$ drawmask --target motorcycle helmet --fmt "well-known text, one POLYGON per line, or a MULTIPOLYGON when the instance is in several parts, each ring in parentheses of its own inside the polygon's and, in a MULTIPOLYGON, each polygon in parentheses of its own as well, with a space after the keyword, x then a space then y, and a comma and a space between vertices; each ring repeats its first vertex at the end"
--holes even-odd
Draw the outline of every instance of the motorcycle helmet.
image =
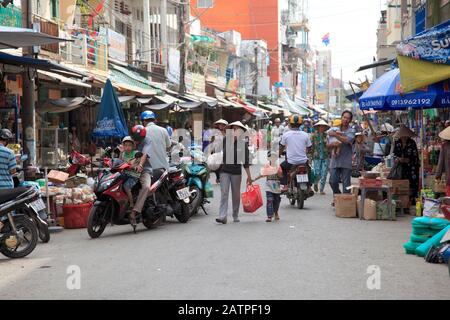
POLYGON ((150 111, 145 111, 141 113, 141 121, 148 120, 152 120, 150 119, 155 120, 156 118, 156 116, 154 112, 150 111))
POLYGON ((137 142, 142 141, 146 136, 146 129, 144 126, 140 125, 135 125, 132 129, 132 139, 137 142))
POLYGON ((2 129, 0 132, 0 138, 3 140, 9 140, 13 138, 13 136, 10 130, 8 129, 2 129))
POLYGON ((292 115, 289 119, 289 124, 294 125, 301 125, 303 121, 302 117, 299 115, 294 115, 296 114, 292 115))

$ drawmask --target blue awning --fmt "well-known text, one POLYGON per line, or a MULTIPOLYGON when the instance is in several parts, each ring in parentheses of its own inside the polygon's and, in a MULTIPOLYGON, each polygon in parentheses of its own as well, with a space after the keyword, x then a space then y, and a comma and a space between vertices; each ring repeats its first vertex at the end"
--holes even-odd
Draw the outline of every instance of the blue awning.
POLYGON ((51 62, 47 60, 42 59, 38 59, 27 57, 17 56, 1 52, 0 51, 0 64, 15 65, 13 66, 31 67, 37 69, 51 71, 51 72, 67 74, 73 76, 81 78, 87 76, 72 69, 51 62))

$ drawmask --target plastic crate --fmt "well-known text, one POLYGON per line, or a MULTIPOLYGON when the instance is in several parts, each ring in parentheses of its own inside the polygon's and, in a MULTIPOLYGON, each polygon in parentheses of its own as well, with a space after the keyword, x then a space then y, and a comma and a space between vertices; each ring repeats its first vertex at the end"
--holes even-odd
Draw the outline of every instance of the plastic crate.
POLYGON ((62 205, 63 210, 64 222, 64 228, 69 229, 73 229, 86 228, 89 215, 91 209, 94 203, 85 203, 87 204, 69 205, 62 205))

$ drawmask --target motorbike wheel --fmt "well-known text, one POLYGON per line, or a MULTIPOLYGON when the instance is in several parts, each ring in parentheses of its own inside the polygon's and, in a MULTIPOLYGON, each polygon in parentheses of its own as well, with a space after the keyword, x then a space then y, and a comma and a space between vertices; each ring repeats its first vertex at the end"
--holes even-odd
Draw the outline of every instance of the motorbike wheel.
POLYGON ((49 230, 48 225, 41 225, 38 227, 39 231, 39 237, 43 243, 48 243, 50 240, 50 234, 49 230))
POLYGON ((198 214, 200 207, 203 202, 203 194, 201 190, 196 186, 191 186, 191 191, 196 191, 197 193, 197 195, 193 200, 189 206, 190 208, 191 216, 198 214))
MULTIPOLYGON (((22 217, 18 218, 14 218, 14 223, 17 231, 23 231, 23 242, 18 239, 19 241, 18 245, 14 249, 8 248, 5 242, 1 243, 0 248, 0 252, 7 257, 12 258, 22 258, 30 254, 35 248, 37 244, 38 240, 38 233, 37 228, 32 220, 27 217, 22 217), (24 249, 20 249, 23 244, 25 244, 24 249)), ((12 234, 13 231, 9 221, 8 221, 3 228, 2 232, 5 234, 12 234)))
POLYGON ((99 237, 103 233, 105 228, 108 223, 107 216, 108 212, 112 210, 112 202, 107 202, 93 206, 90 213, 88 218, 87 229, 89 236, 94 239, 99 237))
POLYGON ((181 214, 175 214, 176 219, 181 223, 187 223, 190 218, 191 215, 190 206, 184 203, 182 203, 181 206, 181 214))
POLYGON ((305 191, 301 190, 298 191, 297 205, 298 209, 303 209, 304 207, 305 195, 305 191))
POLYGON ((148 229, 154 229, 161 225, 163 222, 163 216, 160 216, 157 220, 153 221, 149 219, 143 219, 142 224, 148 229))

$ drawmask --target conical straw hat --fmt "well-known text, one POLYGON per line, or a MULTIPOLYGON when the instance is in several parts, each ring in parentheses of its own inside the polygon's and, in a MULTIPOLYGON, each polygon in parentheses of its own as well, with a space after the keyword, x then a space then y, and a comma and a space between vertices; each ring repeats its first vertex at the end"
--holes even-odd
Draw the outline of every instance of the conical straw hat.
POLYGON ((402 126, 397 132, 394 137, 396 138, 407 137, 414 137, 417 135, 414 132, 405 126, 402 126))
POLYGON ((440 138, 446 140, 450 140, 450 127, 447 127, 447 128, 440 132, 439 135, 440 138))

